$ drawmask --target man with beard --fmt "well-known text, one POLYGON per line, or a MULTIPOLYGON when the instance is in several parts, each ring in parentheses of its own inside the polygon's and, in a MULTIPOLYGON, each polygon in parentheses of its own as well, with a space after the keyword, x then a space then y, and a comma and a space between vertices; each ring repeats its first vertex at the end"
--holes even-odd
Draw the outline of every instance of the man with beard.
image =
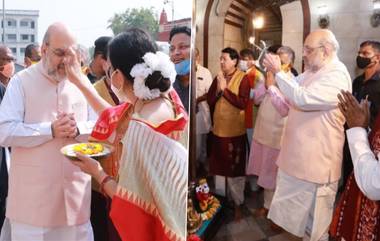
MULTIPOLYGON (((331 221, 338 182, 341 176, 342 152, 344 141, 344 117, 337 107, 338 101, 337 95, 342 90, 351 91, 351 80, 345 65, 339 60, 337 55, 339 44, 331 30, 320 29, 310 33, 305 40, 303 51, 303 57, 305 65, 305 72, 295 78, 287 76, 281 69, 281 63, 279 57, 274 55, 267 55, 263 63, 268 70, 275 75, 275 81, 279 88, 290 104, 287 122, 285 126, 283 139, 277 163, 278 169, 276 188, 268 216, 272 221, 294 235, 301 237, 305 240, 322 241, 328 240, 328 228, 331 221)), ((273 85, 272 78, 266 78, 267 86, 273 85)))
POLYGON ((85 98, 77 87, 68 80, 64 63, 67 56, 68 49, 77 45, 74 36, 63 23, 55 23, 49 27, 44 37, 41 51, 43 60, 18 73, 12 78, 0 107, 0 145, 12 148, 9 178, 9 190, 7 204, 6 217, 10 220, 11 240, 87 240, 93 240, 92 228, 89 220, 90 213, 91 178, 84 173, 59 151, 63 146, 77 142, 82 137, 86 139, 92 128, 96 116, 89 107, 85 98))

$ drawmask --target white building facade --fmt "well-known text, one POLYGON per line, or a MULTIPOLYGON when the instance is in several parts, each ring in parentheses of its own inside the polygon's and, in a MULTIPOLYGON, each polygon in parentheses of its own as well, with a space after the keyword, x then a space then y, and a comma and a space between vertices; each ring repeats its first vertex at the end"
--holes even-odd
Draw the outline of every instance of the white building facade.
MULTIPOLYGON (((1 39, 4 44, 12 50, 13 54, 17 59, 17 63, 23 64, 24 60, 25 48, 28 44, 37 43, 38 39, 38 24, 39 10, 5 10, 5 25, 4 25, 4 21, 1 22, 1 39), (4 26, 5 26, 5 40, 4 42, 3 30, 4 26)), ((3 12, 1 9, 0 13, 0 17, 2 20, 3 12)))

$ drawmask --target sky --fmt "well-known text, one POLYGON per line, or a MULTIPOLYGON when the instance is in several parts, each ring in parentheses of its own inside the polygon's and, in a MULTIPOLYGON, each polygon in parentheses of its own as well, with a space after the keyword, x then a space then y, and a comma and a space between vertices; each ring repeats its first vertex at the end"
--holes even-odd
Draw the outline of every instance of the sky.
POLYGON ((170 22, 172 18, 172 5, 174 5, 174 19, 178 19, 191 17, 192 5, 192 0, 169 0, 168 4, 164 5, 164 0, 63 0, 59 1, 45 0, 5 0, 5 9, 35 10, 39 10, 38 31, 38 41, 41 43, 44 34, 47 28, 50 24, 58 21, 63 22, 69 26, 76 36, 79 43, 90 48, 97 37, 105 35, 112 36, 112 29, 107 29, 108 21, 116 13, 121 13, 130 8, 153 7, 158 19, 164 7, 170 22))

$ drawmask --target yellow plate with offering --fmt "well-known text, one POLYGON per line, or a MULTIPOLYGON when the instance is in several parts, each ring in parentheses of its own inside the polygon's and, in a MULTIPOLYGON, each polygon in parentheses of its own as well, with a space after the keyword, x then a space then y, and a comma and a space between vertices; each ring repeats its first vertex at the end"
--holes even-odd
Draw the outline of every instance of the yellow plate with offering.
POLYGON ((108 156, 112 151, 110 146, 104 144, 98 143, 93 143, 89 142, 87 143, 79 143, 71 144, 66 146, 61 149, 61 153, 66 156, 72 159, 76 158, 76 153, 80 153, 96 159, 102 157, 108 156))

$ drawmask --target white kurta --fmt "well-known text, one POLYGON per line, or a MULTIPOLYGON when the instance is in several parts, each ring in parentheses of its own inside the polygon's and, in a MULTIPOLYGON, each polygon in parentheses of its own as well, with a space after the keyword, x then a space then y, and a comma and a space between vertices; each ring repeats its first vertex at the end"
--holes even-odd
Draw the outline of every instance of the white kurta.
MULTIPOLYGON (((196 128, 197 134, 206 134, 210 131, 211 125, 211 120, 209 107, 206 100, 198 104, 198 112, 196 113, 197 129, 196 128)), ((206 68, 202 66, 198 65, 197 67, 196 76, 196 96, 197 98, 207 93, 211 85, 213 80, 210 71, 206 68)))
MULTIPOLYGON (((196 160, 203 162, 207 159, 207 152, 206 148, 207 144, 207 135, 211 128, 211 120, 210 109, 206 100, 198 103, 198 110, 196 114, 196 160)), ((200 97, 207 93, 213 81, 212 76, 209 70, 201 65, 197 65, 196 78, 196 98, 200 97)))
POLYGON ((378 160, 380 154, 377 154, 378 158, 374 154, 369 145, 367 133, 365 129, 360 127, 356 127, 347 130, 346 132, 350 151, 354 168, 354 174, 356 182, 358 186, 365 196, 372 200, 380 200, 380 164, 378 160))

